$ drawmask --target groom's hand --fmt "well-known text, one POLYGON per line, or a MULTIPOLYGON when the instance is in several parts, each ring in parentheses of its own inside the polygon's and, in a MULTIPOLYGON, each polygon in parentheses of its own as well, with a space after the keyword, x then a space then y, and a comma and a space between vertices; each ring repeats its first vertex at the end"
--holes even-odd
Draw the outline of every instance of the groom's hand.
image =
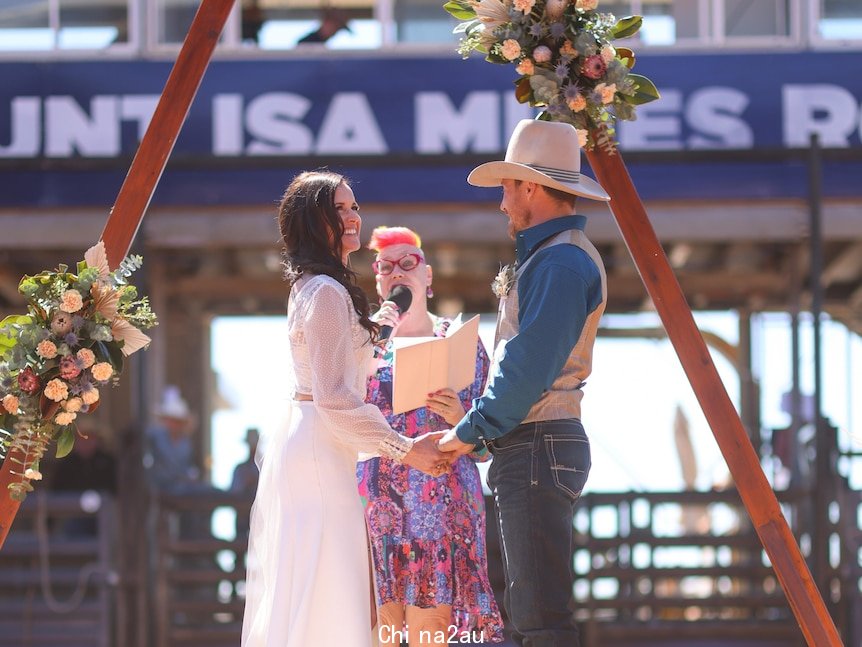
POLYGON ((443 452, 451 452, 457 456, 465 455, 471 453, 474 449, 474 445, 465 443, 458 438, 454 429, 449 429, 438 441, 438 448, 443 452))

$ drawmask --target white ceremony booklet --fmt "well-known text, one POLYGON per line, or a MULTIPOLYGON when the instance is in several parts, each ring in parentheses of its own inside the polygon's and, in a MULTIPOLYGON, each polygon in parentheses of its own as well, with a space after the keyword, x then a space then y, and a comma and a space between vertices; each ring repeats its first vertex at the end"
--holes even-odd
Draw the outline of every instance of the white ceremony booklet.
POLYGON ((448 328, 446 337, 396 337, 393 341, 394 358, 393 363, 393 413, 400 413, 425 406, 429 393, 448 387, 458 392, 470 385, 475 377, 476 350, 478 341, 479 319, 478 314, 462 324, 460 314, 448 328))

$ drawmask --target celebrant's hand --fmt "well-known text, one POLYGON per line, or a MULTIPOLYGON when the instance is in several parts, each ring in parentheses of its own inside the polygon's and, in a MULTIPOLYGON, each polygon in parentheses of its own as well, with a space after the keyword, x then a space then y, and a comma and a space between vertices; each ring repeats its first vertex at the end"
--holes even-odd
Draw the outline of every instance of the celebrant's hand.
POLYGON ((415 441, 412 448, 404 457, 403 463, 436 477, 441 476, 449 470, 450 463, 457 457, 453 453, 439 450, 437 442, 443 436, 443 432, 432 432, 419 437, 415 441))
POLYGON ((402 320, 409 315, 409 311, 402 313, 397 305, 391 301, 383 301, 377 312, 370 317, 374 322, 381 326, 390 326, 392 329, 392 334, 389 336, 395 336, 395 333, 402 320))
POLYGON ((438 440, 438 448, 444 452, 450 452, 458 456, 469 454, 471 452, 475 449, 474 445, 465 443, 458 438, 454 429, 447 431, 443 437, 438 440))
POLYGON ((465 411, 464 407, 457 394, 453 389, 448 388, 444 388, 428 394, 428 398, 426 402, 427 408, 444 419, 448 424, 453 426, 459 422, 464 415, 465 411))

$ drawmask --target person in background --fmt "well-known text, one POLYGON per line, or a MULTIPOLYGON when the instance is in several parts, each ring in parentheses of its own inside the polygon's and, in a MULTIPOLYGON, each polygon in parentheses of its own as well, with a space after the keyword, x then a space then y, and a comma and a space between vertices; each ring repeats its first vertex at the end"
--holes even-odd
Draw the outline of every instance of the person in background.
POLYGON ((606 276, 601 258, 584 233, 587 218, 575 214, 577 197, 606 201, 610 198, 600 184, 580 172, 581 145, 575 128, 565 123, 522 119, 511 136, 504 161, 488 162, 471 171, 467 181, 476 186, 502 186, 501 211, 509 218, 509 231, 516 244, 516 266, 502 270, 493 284, 500 300, 493 362, 486 390, 440 443, 441 448, 465 454, 484 444, 495 455, 487 479, 495 498, 506 580, 505 604, 517 644, 532 647, 576 647, 581 643, 573 615, 573 513, 591 466, 590 443, 580 419, 584 384, 591 371, 593 345, 606 301, 606 276))
POLYGON ((260 32, 265 21, 265 15, 259 5, 258 0, 247 0, 242 3, 241 16, 241 38, 244 43, 259 43, 260 32))
POLYGON ((354 481, 358 452, 379 454, 428 472, 442 473, 452 456, 437 451, 435 433, 414 439, 391 429, 378 408, 364 401, 367 372, 379 328, 369 317, 369 304, 347 263, 349 255, 360 248, 361 217, 353 191, 344 176, 324 170, 301 173, 291 181, 280 203, 278 219, 285 257, 285 276, 290 286, 286 326, 295 386, 287 428, 269 438, 262 456, 261 471, 251 519, 246 601, 241 644, 245 647, 341 647, 371 647, 373 622, 366 524, 354 481))
MULTIPOLYGON (((249 494, 252 499, 257 487, 259 476, 259 469, 255 461, 255 457, 259 441, 259 429, 250 427, 246 432, 245 440, 248 447, 248 456, 246 460, 236 466, 233 472, 230 488, 230 493, 241 494, 249 494)), ((238 513, 236 517, 236 540, 247 539, 249 530, 249 515, 238 513)))
POLYGON ((169 386, 164 389, 161 401, 155 411, 157 421, 146 430, 148 451, 145 461, 151 485, 158 491, 171 494, 183 494, 199 491, 201 484, 201 473, 194 460, 193 436, 196 426, 196 419, 177 386, 169 386))
MULTIPOLYGON (((401 636, 407 636, 410 647, 447 644, 454 630, 479 642, 502 641, 502 622, 488 578, 485 539, 485 509, 480 475, 474 461, 491 457, 485 452, 461 457, 444 474, 428 475, 382 456, 359 462, 356 474, 369 528, 378 610, 378 636, 382 645, 399 644, 401 636)), ((449 428, 460 420, 472 399, 480 395, 486 382, 489 360, 480 339, 476 349, 474 382, 459 394, 448 388, 428 395, 426 407, 396 414, 392 412, 393 337, 444 337, 451 321, 429 312, 427 299, 432 296, 432 268, 426 262, 419 235, 405 227, 377 227, 368 246, 377 253, 373 266, 378 294, 383 302, 373 320, 392 329, 390 340, 382 347, 374 375, 369 379, 366 401, 378 407, 393 428, 410 437, 449 428), (405 286, 414 295, 408 310, 400 313, 393 302, 384 300, 395 286, 405 286)))
POLYGON ((343 29, 350 31, 348 15, 342 10, 328 7, 323 10, 319 27, 298 40, 297 45, 308 44, 320 44, 325 43, 336 34, 343 29))
MULTIPOLYGON (((177 386, 169 386, 164 389, 161 401, 156 409, 156 422, 145 430, 147 449, 144 459, 150 484, 155 493, 177 496, 213 494, 220 490, 201 479, 201 471, 195 462, 194 434, 197 427, 197 421, 177 386)), ((180 537, 198 539, 211 536, 209 511, 188 510, 180 512, 178 516, 180 537)))

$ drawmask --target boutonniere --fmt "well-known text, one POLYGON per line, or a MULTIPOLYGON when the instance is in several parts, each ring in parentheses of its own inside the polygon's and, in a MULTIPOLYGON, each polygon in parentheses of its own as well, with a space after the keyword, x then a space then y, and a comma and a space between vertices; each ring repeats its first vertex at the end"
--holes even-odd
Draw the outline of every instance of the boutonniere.
POLYGON ((504 265, 491 284, 492 291, 497 297, 502 299, 507 296, 515 281, 515 271, 513 265, 504 265))

